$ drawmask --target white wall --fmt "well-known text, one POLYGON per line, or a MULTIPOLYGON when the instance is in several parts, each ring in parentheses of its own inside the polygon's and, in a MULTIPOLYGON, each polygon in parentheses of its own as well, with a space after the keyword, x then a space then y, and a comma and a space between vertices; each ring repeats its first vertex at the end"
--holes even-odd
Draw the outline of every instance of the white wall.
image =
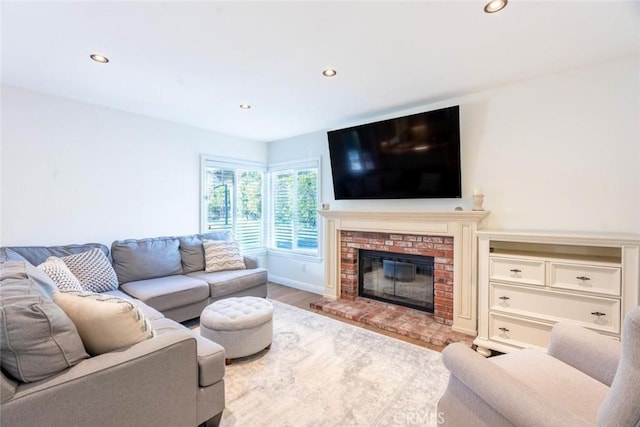
MULTIPOLYGON (((430 200, 358 201, 334 201, 333 196, 326 131, 269 143, 269 163, 321 156, 323 161, 322 198, 334 210, 450 210, 457 206, 471 209, 471 195, 475 186, 482 186, 485 194, 485 209, 491 211, 486 228, 604 231, 640 233, 640 62, 637 58, 606 63, 543 77, 395 113, 391 116, 395 116, 460 104, 463 199, 430 200)), ((310 286, 322 287, 321 275, 301 273, 301 261, 282 261, 270 256, 269 263, 270 272, 278 269, 298 283, 307 281, 310 286)), ((360 123, 391 117, 372 117, 360 123)), ((325 265, 319 264, 317 268, 322 272, 325 265)))
MULTIPOLYGON (((449 210, 458 205, 470 210, 473 187, 482 186, 485 192, 485 208, 491 211, 487 225, 491 228, 508 228, 640 232, 640 62, 636 59, 602 64, 544 77, 394 113, 385 117, 378 116, 345 126, 457 104, 461 106, 461 119, 463 199, 374 201, 334 201, 325 130, 267 144, 250 141, 6 86, 2 87, 1 105, 0 186, 0 245, 58 244, 93 241, 109 244, 112 240, 197 232, 199 227, 199 154, 204 153, 272 163, 322 157, 322 200, 335 209, 362 210, 449 210)), ((325 269, 322 260, 268 256, 270 276, 275 281, 321 293, 325 269)))
POLYGON ((200 154, 210 154, 266 162, 267 152, 266 144, 223 135, 173 123, 117 111, 8 86, 2 86, 2 129, 0 193, 0 245, 53 245, 94 241, 109 245, 114 239, 136 238, 197 233, 199 229, 200 154))

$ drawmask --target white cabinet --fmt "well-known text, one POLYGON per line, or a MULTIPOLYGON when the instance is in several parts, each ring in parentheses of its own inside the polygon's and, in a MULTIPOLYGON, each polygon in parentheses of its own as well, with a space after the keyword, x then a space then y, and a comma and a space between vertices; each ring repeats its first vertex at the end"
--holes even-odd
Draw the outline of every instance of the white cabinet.
POLYGON ((479 252, 478 273, 478 335, 474 342, 480 354, 489 355, 491 350, 505 352, 526 347, 547 348, 551 328, 557 321, 569 321, 619 340, 623 317, 640 302, 640 236, 548 233, 547 232, 477 231, 479 252))

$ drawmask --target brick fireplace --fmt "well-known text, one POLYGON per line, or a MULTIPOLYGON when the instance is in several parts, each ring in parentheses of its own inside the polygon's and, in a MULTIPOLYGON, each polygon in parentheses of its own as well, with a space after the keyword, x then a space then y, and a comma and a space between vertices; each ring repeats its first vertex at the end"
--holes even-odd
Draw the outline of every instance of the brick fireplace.
POLYGON ((405 254, 421 254, 434 257, 434 320, 438 323, 449 325, 452 331, 476 336, 477 329, 477 242, 475 233, 490 212, 484 211, 451 211, 447 212, 395 211, 380 212, 370 211, 345 211, 323 210, 318 213, 323 217, 324 233, 324 255, 325 271, 324 298, 329 301, 353 301, 357 303, 365 298, 357 297, 358 249, 368 249, 405 254))
POLYGON ((384 233, 378 232, 341 230, 339 235, 340 247, 340 299, 354 300, 358 298, 358 250, 363 249, 400 254, 427 256, 434 258, 434 318, 437 322, 451 325, 453 321, 453 284, 454 272, 453 265, 454 243, 453 237, 445 236, 432 236, 412 234, 384 233))

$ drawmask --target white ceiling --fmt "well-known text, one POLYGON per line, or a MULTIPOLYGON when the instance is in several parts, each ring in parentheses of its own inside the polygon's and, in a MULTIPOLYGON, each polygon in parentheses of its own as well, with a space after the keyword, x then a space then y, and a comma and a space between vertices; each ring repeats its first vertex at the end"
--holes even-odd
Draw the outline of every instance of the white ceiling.
POLYGON ((393 2, 260 1, 256 2, 116 1, 107 2, 3 1, 0 9, 2 29, 2 83, 21 87, 260 141, 268 141, 357 123, 359 120, 541 75, 617 58, 640 55, 640 1, 553 1, 511 0, 505 10, 491 16, 483 12, 484 0, 393 2), (104 66, 88 59, 91 52, 107 55, 112 61, 104 66), (337 77, 325 78, 320 72, 329 66, 338 70, 337 77), (246 111, 239 108, 240 103, 249 103, 254 107, 246 111))

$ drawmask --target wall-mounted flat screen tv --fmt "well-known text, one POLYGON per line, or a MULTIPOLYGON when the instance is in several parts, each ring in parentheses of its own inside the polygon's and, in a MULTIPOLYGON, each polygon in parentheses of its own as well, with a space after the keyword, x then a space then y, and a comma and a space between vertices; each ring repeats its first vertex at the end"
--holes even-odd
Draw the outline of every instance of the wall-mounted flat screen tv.
POLYGON ((446 108, 327 132, 335 200, 362 199, 454 198, 461 197, 460 135, 459 129, 459 105, 446 108))

